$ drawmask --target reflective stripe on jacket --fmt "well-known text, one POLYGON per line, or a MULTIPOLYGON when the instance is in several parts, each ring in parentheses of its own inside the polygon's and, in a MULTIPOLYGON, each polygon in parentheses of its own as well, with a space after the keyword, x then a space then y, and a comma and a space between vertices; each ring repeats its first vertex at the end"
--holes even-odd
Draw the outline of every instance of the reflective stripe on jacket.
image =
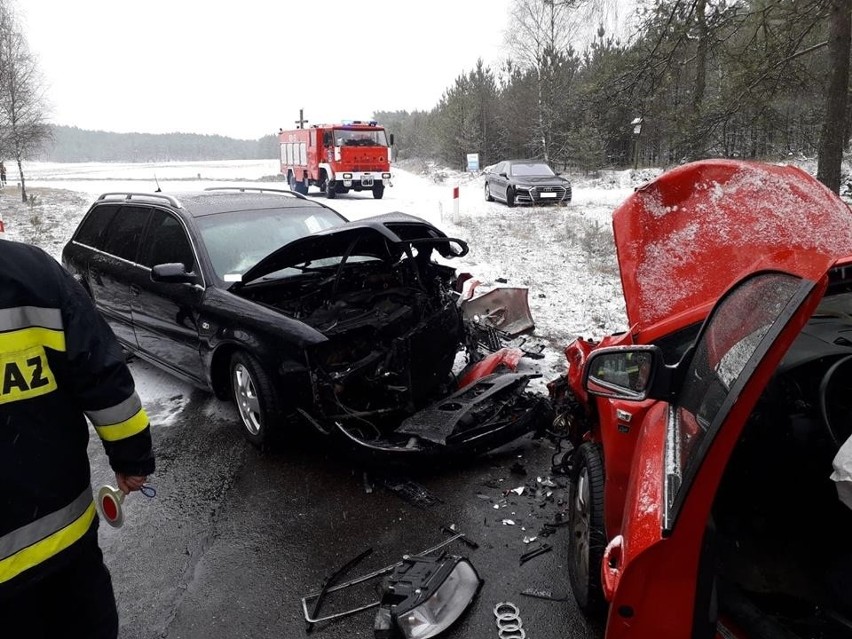
POLYGON ((119 344, 82 287, 52 258, 36 247, 0 240, 0 589, 21 583, 73 550, 75 543, 91 530, 96 521, 87 451, 89 432, 87 415, 102 441, 113 470, 131 475, 148 475, 155 470, 149 425, 119 344))

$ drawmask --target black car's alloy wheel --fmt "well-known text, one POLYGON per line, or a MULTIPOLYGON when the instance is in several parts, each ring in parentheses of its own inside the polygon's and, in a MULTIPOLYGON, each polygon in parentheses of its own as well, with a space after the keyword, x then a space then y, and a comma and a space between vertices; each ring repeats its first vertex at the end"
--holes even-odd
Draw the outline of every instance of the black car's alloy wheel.
POLYGON ((490 187, 487 181, 485 183, 484 189, 485 201, 489 202, 493 201, 493 196, 492 196, 490 191, 490 187))
POLYGON ((243 428, 243 432, 248 441, 259 447, 268 442, 270 433, 281 421, 280 399, 274 385, 262 366, 254 357, 244 352, 235 352, 231 359, 230 374, 232 392, 243 428))
POLYGON ((575 454, 571 477, 569 504, 569 577, 574 595, 580 609, 589 614, 601 613, 605 605, 601 583, 601 570, 606 541, 604 529, 604 469, 599 445, 586 442, 581 445, 575 454))

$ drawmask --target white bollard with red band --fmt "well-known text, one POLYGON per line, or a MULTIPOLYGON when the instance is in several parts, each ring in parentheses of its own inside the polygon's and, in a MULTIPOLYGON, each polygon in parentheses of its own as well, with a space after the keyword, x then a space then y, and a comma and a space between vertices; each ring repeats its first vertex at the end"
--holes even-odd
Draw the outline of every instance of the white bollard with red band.
POLYGON ((2 215, 2 212, 0 212, 0 238, 3 238, 5 234, 5 227, 2 215))
POLYGON ((457 222, 459 218, 459 186, 457 185, 453 187, 453 221, 457 222))

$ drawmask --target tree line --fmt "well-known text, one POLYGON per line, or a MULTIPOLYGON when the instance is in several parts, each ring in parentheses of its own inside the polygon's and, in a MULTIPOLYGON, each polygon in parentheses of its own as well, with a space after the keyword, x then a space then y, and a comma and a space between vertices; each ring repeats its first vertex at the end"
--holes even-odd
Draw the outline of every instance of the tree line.
POLYGON ((465 153, 479 153, 483 166, 510 157, 540 157, 562 168, 593 169, 642 165, 667 166, 704 157, 781 159, 819 156, 819 178, 836 191, 839 185, 842 154, 849 138, 850 116, 848 105, 851 1, 847 0, 661 0, 637 4, 632 31, 619 39, 600 26, 583 48, 576 47, 582 28, 605 8, 604 0, 515 0, 506 44, 510 57, 495 68, 478 61, 475 68, 458 76, 431 111, 375 113, 375 117, 397 131, 397 157, 431 157, 463 169, 465 153))
POLYGON ((42 147, 33 159, 60 162, 148 162, 258 159, 274 158, 278 156, 278 145, 277 136, 273 134, 254 140, 236 139, 219 135, 210 135, 179 133, 159 134, 133 133, 120 133, 88 130, 65 126, 53 126, 52 139, 42 147))
MULTIPOLYGON (((374 117, 397 135, 397 158, 431 158, 463 169, 466 153, 479 153, 482 166, 510 157, 543 158, 559 168, 593 169, 644 165, 667 166, 704 157, 781 159, 801 156, 819 158, 818 177, 835 191, 839 189, 841 161, 852 121, 848 103, 852 0, 638 0, 630 31, 618 35, 602 25, 590 34, 586 25, 596 23, 617 0, 512 0, 505 60, 493 67, 479 60, 473 69, 457 76, 430 111, 375 112, 374 117)), ((9 0, 0 0, 0 158, 12 158, 18 164, 24 200, 23 159, 51 159, 59 161, 153 161, 278 157, 274 134, 254 141, 188 134, 119 134, 50 126, 45 108, 44 85, 9 0)))

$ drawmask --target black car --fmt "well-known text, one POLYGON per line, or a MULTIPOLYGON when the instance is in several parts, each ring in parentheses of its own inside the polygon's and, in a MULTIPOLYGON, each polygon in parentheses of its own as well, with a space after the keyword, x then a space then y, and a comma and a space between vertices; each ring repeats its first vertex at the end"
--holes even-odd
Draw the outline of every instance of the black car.
POLYGON ((198 386, 236 401, 246 437, 257 446, 265 442, 273 431, 297 417, 324 432, 375 451, 391 453, 479 452, 529 431, 538 412, 538 402, 524 391, 530 377, 516 373, 486 376, 459 390, 452 375, 457 353, 465 348, 471 363, 481 359, 460 309, 455 269, 435 262, 433 253, 448 259, 467 254, 467 245, 418 218, 397 212, 351 223, 329 207, 294 193, 258 188, 231 188, 179 194, 107 193, 96 200, 63 250, 62 262, 84 286, 126 349, 198 386))
POLYGON ((485 172, 484 192, 486 201, 500 200, 511 207, 518 203, 543 204, 571 202, 572 192, 570 181, 556 174, 546 162, 535 160, 508 160, 497 163, 485 172))

